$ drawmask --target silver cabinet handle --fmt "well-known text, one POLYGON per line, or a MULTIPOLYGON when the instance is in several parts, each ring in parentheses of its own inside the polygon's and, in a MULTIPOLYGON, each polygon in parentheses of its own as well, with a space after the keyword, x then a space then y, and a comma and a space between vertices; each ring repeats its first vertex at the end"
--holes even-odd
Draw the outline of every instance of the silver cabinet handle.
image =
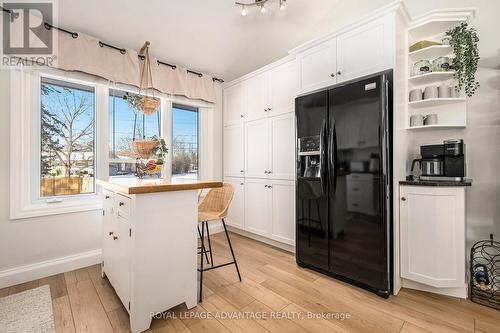
POLYGON ((268 174, 271 174, 272 172, 273 171, 268 171, 268 174))
POLYGON ((109 233, 110 237, 111 236, 114 234, 111 230, 109 233))
POLYGON ((270 185, 268 185, 268 188, 272 188, 272 186, 270 185))
POLYGON ((110 197, 111 196, 107 195, 106 194, 105 199, 109 199, 110 197))
POLYGON ((119 238, 117 236, 113 236, 113 240, 117 240, 119 238))
POLYGON ((335 73, 331 73, 330 75, 332 78, 335 77, 335 73))
POLYGON ((124 202, 119 202, 119 206, 124 206, 125 205, 124 202))
POLYGON ((242 114, 241 113, 240 118, 243 118, 245 116, 242 114))
POLYGON ((244 183, 240 183, 240 185, 244 185, 244 183))
POLYGON ((402 202, 403 201, 406 201, 406 198, 405 197, 401 197, 402 202))
POLYGON ((265 188, 269 187, 267 186, 269 185, 264 185, 265 188))
POLYGON ((337 71, 337 75, 341 75, 343 73, 341 71, 337 71))

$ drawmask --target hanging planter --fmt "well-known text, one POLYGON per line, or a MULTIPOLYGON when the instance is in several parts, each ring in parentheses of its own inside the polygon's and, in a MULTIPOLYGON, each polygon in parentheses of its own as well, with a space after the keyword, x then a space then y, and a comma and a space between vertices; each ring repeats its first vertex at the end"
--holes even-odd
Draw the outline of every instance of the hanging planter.
POLYGON ((157 140, 150 140, 144 139, 142 140, 133 140, 131 146, 132 150, 136 157, 143 159, 149 159, 153 154, 154 149, 159 145, 159 141, 157 140))
POLYGON ((139 109, 142 113, 146 115, 150 115, 157 111, 161 102, 158 99, 154 97, 154 93, 152 73, 151 63, 150 59, 149 50, 150 42, 146 41, 139 53, 143 61, 141 68, 140 82, 140 86, 139 93, 140 95, 141 90, 145 89, 145 95, 141 96, 139 104, 139 109), (152 96, 149 96, 148 93, 149 87, 151 87, 152 96))
POLYGON ((452 61, 452 67, 455 72, 454 74, 457 84, 455 88, 457 92, 464 90, 467 96, 472 97, 480 85, 476 80, 475 76, 480 58, 477 44, 479 40, 475 29, 468 27, 468 23, 463 23, 445 33, 450 38, 449 42, 453 49, 455 56, 452 61))

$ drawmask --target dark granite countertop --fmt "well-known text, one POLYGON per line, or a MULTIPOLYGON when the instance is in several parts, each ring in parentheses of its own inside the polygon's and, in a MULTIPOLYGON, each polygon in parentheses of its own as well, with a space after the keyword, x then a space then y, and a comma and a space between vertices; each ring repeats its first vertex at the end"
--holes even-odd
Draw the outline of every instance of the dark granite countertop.
POLYGON ((472 186, 472 180, 468 179, 469 180, 461 181, 430 181, 426 180, 406 181, 399 181, 400 185, 421 186, 447 187, 453 187, 472 186))

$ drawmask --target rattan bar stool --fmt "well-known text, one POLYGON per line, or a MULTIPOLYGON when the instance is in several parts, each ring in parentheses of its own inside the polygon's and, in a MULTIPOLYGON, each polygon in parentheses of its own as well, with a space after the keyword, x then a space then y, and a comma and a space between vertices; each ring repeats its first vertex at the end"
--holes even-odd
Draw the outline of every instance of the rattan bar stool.
POLYGON ((234 189, 232 185, 228 183, 224 183, 222 187, 218 188, 214 188, 209 191, 198 207, 198 223, 201 224, 201 232, 199 225, 198 230, 201 242, 200 253, 199 251, 201 262, 199 270, 200 274, 199 303, 202 301, 203 273, 206 271, 234 264, 238 275, 239 281, 241 281, 241 277, 235 256, 224 219, 226 218, 228 210, 234 194, 234 189), (221 220, 233 260, 233 261, 218 265, 214 265, 209 230, 209 221, 213 221, 216 220, 221 220), (204 245, 205 228, 207 233, 208 249, 204 245), (204 256, 210 267, 204 268, 204 256), (210 260, 209 262, 207 252, 210 256, 210 260))

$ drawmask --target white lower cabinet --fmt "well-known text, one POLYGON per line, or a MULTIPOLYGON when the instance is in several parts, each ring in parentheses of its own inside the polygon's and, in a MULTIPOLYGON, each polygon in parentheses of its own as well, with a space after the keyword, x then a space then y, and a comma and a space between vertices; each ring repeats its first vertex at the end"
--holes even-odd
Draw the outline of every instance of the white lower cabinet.
POLYGON ((404 280, 402 286, 439 293, 466 297, 466 261, 465 238, 465 187, 400 186, 400 235, 401 275, 404 280))
POLYGON ((295 245, 295 182, 279 180, 225 178, 225 181, 233 184, 235 191, 233 201, 229 209, 227 220, 227 224, 242 230, 265 237, 269 238, 273 240, 291 245, 295 245))
POLYGON ((233 226, 242 229, 245 227, 244 220, 245 196, 245 178, 230 178, 226 177, 224 182, 232 183, 234 190, 234 194, 233 199, 229 208, 228 215, 225 221, 227 225, 233 226))

